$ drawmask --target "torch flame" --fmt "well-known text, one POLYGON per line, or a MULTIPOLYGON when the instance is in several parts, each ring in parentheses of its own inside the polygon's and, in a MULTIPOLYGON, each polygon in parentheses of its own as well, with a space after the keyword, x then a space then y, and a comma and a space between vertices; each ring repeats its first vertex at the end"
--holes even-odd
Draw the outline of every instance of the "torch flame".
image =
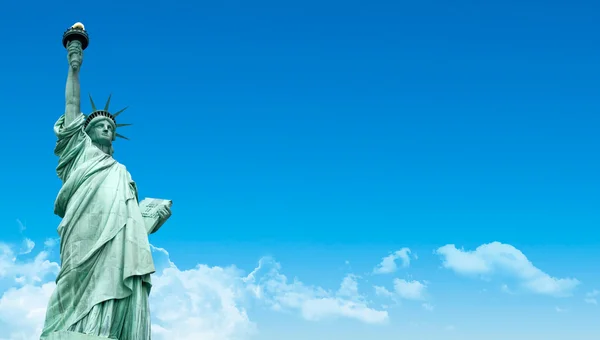
POLYGON ((72 28, 77 29, 85 30, 84 25, 80 22, 75 23, 72 27, 72 28))

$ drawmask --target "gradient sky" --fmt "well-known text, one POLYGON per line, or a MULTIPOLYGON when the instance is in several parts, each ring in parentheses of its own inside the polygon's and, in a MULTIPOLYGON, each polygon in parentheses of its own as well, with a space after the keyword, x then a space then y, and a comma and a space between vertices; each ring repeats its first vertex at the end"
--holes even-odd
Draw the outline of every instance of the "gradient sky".
MULTIPOLYGON (((157 283, 176 276, 214 284, 157 287, 153 310, 179 309, 165 303, 178 294, 217 294, 188 313, 213 320, 188 331, 189 340, 201 335, 210 340, 342 339, 417 340, 458 339, 588 340, 600 338, 599 305, 600 185, 598 151, 600 55, 600 5, 592 1, 346 1, 247 1, 187 2, 176 1, 30 2, 3 4, 0 16, 4 53, 0 54, 0 86, 5 140, 0 221, 0 339, 33 339, 27 329, 38 327, 40 316, 22 315, 32 323, 14 324, 15 309, 32 310, 24 301, 11 305, 12 297, 38 292, 55 278, 59 251, 48 239, 56 238, 59 218, 53 215, 53 202, 61 184, 55 173, 53 122, 63 113, 67 55, 60 42, 63 31, 77 20, 85 24, 91 38, 81 70, 82 96, 91 93, 99 106, 112 93, 111 109, 129 106, 119 122, 135 124, 122 130, 132 141, 117 140, 115 158, 129 168, 142 196, 173 199, 173 218, 149 240, 156 247, 157 283), (383 274, 376 271, 384 257, 404 248, 411 249, 387 264, 383 274), (419 291, 394 287, 394 281, 423 286, 419 291), (228 308, 222 290, 239 289, 228 308), (232 320, 232 332, 221 331, 221 320, 232 320), (255 279, 246 276, 260 266, 255 279)), ((168 332, 183 327, 154 313, 155 322, 168 332)), ((84 99, 82 110, 89 114, 90 104, 84 99)))

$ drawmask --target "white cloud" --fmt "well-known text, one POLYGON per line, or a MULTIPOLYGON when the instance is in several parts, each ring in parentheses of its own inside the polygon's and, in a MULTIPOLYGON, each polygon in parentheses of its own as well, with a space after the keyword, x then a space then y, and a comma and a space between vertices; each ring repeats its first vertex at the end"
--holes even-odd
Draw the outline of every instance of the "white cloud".
POLYGON ((17 255, 12 246, 5 244, 0 244, 0 280, 14 286, 1 293, 0 302, 0 339, 23 340, 38 339, 45 316, 46 304, 55 286, 54 282, 47 282, 47 278, 53 277, 58 273, 59 265, 48 260, 49 251, 41 251, 33 259, 26 261, 18 260, 18 255, 25 255, 33 250, 35 245, 30 239, 25 239, 24 243, 28 251, 20 251, 17 255))
POLYGON ((434 306, 428 303, 423 303, 422 306, 425 310, 429 311, 433 311, 434 310, 434 306))
POLYGON ((318 320, 339 317, 351 318, 366 323, 385 323, 388 319, 388 312, 370 308, 365 296, 361 295, 358 290, 357 276, 349 275, 343 279, 339 289, 335 293, 319 287, 308 286, 296 279, 289 282, 286 276, 280 273, 281 266, 271 258, 264 258, 259 261, 259 266, 246 277, 245 281, 249 284, 248 288, 258 296, 274 310, 298 310, 306 320, 318 320))
POLYGON ((596 290, 593 290, 593 291, 586 293, 586 295, 584 301, 589 304, 590 304, 598 305, 597 296, 600 295, 600 291, 596 290))
POLYGON ((357 279, 355 275, 348 275, 343 279, 337 294, 339 295, 338 296, 350 299, 352 299, 356 296, 359 296, 357 279))
MULTIPOLYGON (((277 311, 295 311, 308 320, 320 320, 328 318, 347 318, 366 323, 377 324, 387 322, 388 312, 371 308, 366 297, 359 292, 358 277, 351 275, 344 277, 337 291, 330 291, 320 287, 308 286, 295 279, 291 283, 281 272, 281 265, 270 258, 262 258, 257 267, 248 276, 235 266, 223 267, 200 264, 190 269, 180 269, 170 260, 167 250, 152 246, 157 272, 152 278, 153 285, 150 297, 153 339, 160 340, 180 339, 185 340, 242 340, 251 338, 258 330, 248 315, 247 308, 257 302, 277 311)), ((38 340, 43 324, 47 302, 55 286, 53 281, 59 269, 59 264, 47 260, 50 249, 40 251, 33 259, 21 261, 11 246, 0 243, 0 278, 16 286, 3 291, 0 285, 0 339, 21 340, 38 340)), ((50 248, 57 243, 49 241, 44 244, 50 248)))
POLYGON ((153 338, 159 340, 177 339, 188 340, 202 339, 209 340, 225 340, 245 338, 253 333, 255 326, 250 320, 244 307, 240 306, 245 296, 245 289, 240 270, 233 266, 225 268, 216 266, 198 265, 194 268, 186 270, 180 270, 171 262, 166 251, 160 248, 153 248, 157 262, 163 260, 169 265, 152 277, 153 285, 150 297, 151 309, 153 321, 153 338))
POLYGON ((384 287, 380 286, 374 286, 375 291, 376 295, 384 297, 388 297, 390 298, 394 297, 394 293, 392 292, 391 292, 384 287))
POLYGON ((400 279, 394 279, 394 290, 396 294, 400 297, 404 299, 411 300, 425 300, 426 284, 415 280, 411 281, 400 279))
POLYGON ((410 256, 411 250, 408 248, 403 248, 383 258, 379 265, 375 267, 376 268, 372 271, 376 274, 387 274, 395 272, 397 270, 397 266, 396 262, 399 258, 402 262, 402 266, 406 268, 410 265, 410 256))
POLYGON ((459 274, 468 275, 478 275, 488 277, 500 273, 511 275, 520 281, 521 286, 525 289, 534 293, 555 296, 570 296, 572 292, 580 283, 576 278, 556 278, 547 274, 533 265, 522 252, 510 245, 496 242, 478 246, 474 251, 466 251, 462 249, 457 249, 452 243, 436 249, 436 253, 443 258, 443 266, 454 271, 459 274))
MULTIPOLYGON (((57 275, 60 268, 58 264, 48 260, 49 251, 40 251, 33 260, 25 261, 19 261, 18 256, 10 245, 0 243, 0 279, 8 279, 20 284, 27 284, 35 282, 40 283, 50 275, 57 275)), ((23 255, 26 253, 19 253, 19 255, 23 255)))
POLYGON ((54 282, 48 282, 40 286, 36 286, 31 284, 27 284, 19 288, 11 288, 4 292, 0 300, 0 338, 15 340, 31 340, 38 339, 42 329, 45 316, 46 306, 47 302, 55 287, 54 282))
POLYGON ((44 246, 48 248, 52 248, 56 246, 59 240, 60 239, 55 239, 49 238, 45 240, 44 245, 44 246))
POLYGON ((396 278, 393 282, 394 290, 390 291, 384 287, 378 286, 374 286, 375 291, 376 295, 383 297, 391 298, 397 301, 400 299, 409 300, 421 301, 426 300, 426 296, 427 284, 424 282, 420 282, 415 280, 411 281, 396 278))

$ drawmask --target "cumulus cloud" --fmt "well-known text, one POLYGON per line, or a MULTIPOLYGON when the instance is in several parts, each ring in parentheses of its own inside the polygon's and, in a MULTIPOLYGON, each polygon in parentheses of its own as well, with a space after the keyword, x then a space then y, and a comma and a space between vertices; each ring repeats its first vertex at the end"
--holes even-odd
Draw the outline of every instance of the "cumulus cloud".
POLYGON ((411 281, 400 279, 394 279, 394 290, 401 298, 411 300, 423 300, 426 289, 426 285, 423 283, 415 280, 411 281))
POLYGON ((45 316, 46 304, 55 286, 54 282, 46 282, 51 278, 55 277, 59 270, 59 265, 48 260, 49 251, 41 251, 32 259, 24 261, 20 260, 17 256, 27 254, 32 251, 35 245, 31 240, 25 239, 24 243, 29 251, 25 252, 21 251, 17 252, 11 245, 0 243, 0 282, 12 286, 3 292, 0 298, 0 339, 21 340, 38 339, 45 316))
POLYGON ((593 291, 586 293, 586 295, 584 301, 589 304, 593 304, 596 305, 598 304, 597 299, 598 295, 600 295, 600 291, 596 290, 593 290, 593 291))
POLYGON ((395 272, 398 268, 396 261, 400 259, 402 263, 402 267, 408 267, 410 264, 410 256, 411 250, 408 248, 403 248, 383 258, 381 262, 374 268, 373 272, 376 274, 389 274, 395 272))
POLYGON ((203 339, 208 340, 225 340, 244 339, 254 333, 255 325, 250 320, 245 309, 242 305, 245 297, 245 287, 242 277, 242 271, 234 266, 224 268, 216 266, 212 267, 200 264, 191 269, 181 270, 171 261, 166 250, 161 248, 153 247, 153 253, 157 266, 165 266, 152 277, 153 283, 150 299, 152 320, 153 339, 162 340, 178 339, 187 340, 203 339))
MULTIPOLYGON (((338 288, 332 291, 319 287, 304 284, 297 279, 289 280, 281 271, 281 265, 272 258, 262 258, 257 267, 247 275, 235 266, 222 267, 199 264, 190 269, 180 269, 171 260, 166 249, 152 247, 157 273, 152 277, 153 285, 150 299, 153 339, 160 340, 174 339, 191 340, 242 340, 252 338, 257 332, 257 326, 250 318, 247 309, 251 306, 263 306, 272 310, 297 312, 305 319, 313 321, 334 318, 347 318, 366 323, 376 324, 387 322, 388 312, 371 308, 368 300, 359 290, 358 276, 348 275, 343 278, 338 288)), ((45 250, 41 251, 32 259, 22 260, 12 246, 0 243, 0 278, 13 286, 4 290, 0 285, 0 340, 37 340, 43 326, 47 302, 55 287, 53 280, 58 273, 59 264, 48 260, 50 249, 57 242, 47 241, 45 250)))
POLYGON ((427 283, 414 280, 410 281, 396 278, 393 282, 393 291, 388 290, 384 287, 379 286, 375 286, 375 293, 382 297, 386 297, 391 298, 395 300, 401 300, 399 299, 421 301, 426 299, 427 283))
POLYGON ((375 294, 382 297, 386 297, 391 298, 395 297, 395 294, 387 289, 387 288, 380 286, 374 286, 375 294))
POLYGON ((27 284, 17 288, 11 288, 4 292, 0 300, 0 339, 21 340, 30 340, 39 339, 43 325, 47 303, 55 287, 54 282, 48 282, 39 286, 31 284, 27 284))
POLYGON ((436 253, 442 257, 443 266, 459 274, 468 275, 477 275, 481 277, 490 277, 496 274, 507 274, 519 280, 521 287, 533 293, 555 296, 571 296, 572 292, 580 283, 576 278, 559 278, 553 277, 534 266, 521 251, 510 245, 497 242, 493 242, 488 244, 484 244, 471 251, 456 248, 452 243, 436 249, 436 253))
POLYGON ((40 251, 33 260, 22 261, 18 259, 18 255, 25 255, 26 253, 21 252, 17 254, 11 245, 0 243, 0 280, 11 280, 18 284, 39 283, 51 275, 56 276, 60 268, 58 264, 48 260, 49 251, 40 251))

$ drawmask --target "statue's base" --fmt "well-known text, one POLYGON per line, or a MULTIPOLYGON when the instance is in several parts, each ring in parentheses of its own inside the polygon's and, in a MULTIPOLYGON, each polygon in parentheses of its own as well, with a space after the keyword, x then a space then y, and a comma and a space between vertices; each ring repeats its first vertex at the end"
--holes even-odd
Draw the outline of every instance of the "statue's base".
POLYGON ((66 331, 58 331, 60 332, 55 332, 50 334, 47 338, 47 340, 110 340, 107 338, 101 337, 72 332, 66 331))

